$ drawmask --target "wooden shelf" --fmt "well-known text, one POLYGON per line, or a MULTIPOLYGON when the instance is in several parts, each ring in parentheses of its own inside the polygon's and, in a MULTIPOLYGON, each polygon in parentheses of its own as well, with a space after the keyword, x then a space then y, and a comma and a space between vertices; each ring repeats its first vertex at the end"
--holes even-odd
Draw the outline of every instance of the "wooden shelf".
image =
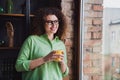
POLYGON ((0 47, 0 50, 19 50, 21 48, 19 47, 0 47))
MULTIPOLYGON (((6 14, 1 13, 0 16, 5 16, 18 17, 24 17, 26 15, 22 14, 10 14, 4 13, 6 14)), ((30 17, 34 17, 35 16, 31 14, 30 17)))

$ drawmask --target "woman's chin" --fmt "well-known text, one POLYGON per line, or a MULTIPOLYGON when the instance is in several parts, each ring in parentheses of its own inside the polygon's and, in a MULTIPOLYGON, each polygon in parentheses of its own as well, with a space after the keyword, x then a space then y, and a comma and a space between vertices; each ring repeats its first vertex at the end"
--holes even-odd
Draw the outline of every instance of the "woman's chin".
POLYGON ((58 31, 52 31, 53 35, 54 34, 58 31))

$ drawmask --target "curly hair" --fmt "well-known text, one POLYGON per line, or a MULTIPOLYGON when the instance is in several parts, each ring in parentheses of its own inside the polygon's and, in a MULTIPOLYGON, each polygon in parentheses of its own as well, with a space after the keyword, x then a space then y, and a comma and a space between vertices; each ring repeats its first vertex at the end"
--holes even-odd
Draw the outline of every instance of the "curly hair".
POLYGON ((64 39, 65 33, 66 35, 66 31, 67 25, 66 20, 64 14, 61 12, 62 11, 56 8, 41 8, 39 9, 34 13, 35 17, 33 18, 32 25, 32 34, 37 35, 41 35, 45 33, 45 27, 44 29, 45 22, 44 17, 48 16, 49 15, 54 15, 58 18, 59 22, 59 26, 58 31, 54 34, 57 36, 61 39, 64 39))

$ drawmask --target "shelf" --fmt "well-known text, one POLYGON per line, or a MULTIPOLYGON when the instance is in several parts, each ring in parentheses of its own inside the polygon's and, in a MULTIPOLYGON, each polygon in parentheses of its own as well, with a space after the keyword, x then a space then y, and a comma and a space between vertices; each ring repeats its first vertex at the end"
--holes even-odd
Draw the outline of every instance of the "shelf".
POLYGON ((21 48, 19 47, 0 47, 0 50, 19 50, 21 48))
MULTIPOLYGON (((10 14, 4 13, 6 14, 1 13, 3 14, 0 14, 0 16, 5 16, 18 17, 24 17, 26 15, 22 14, 10 14)), ((30 17, 34 17, 35 16, 31 14, 30 17)))

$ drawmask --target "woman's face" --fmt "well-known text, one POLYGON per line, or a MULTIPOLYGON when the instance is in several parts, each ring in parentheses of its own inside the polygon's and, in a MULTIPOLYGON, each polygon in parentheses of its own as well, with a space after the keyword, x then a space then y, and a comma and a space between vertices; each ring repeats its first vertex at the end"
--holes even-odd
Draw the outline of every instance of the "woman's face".
POLYGON ((45 18, 45 30, 47 34, 55 34, 57 31, 59 26, 59 22, 57 17, 54 15, 47 15, 45 18))

